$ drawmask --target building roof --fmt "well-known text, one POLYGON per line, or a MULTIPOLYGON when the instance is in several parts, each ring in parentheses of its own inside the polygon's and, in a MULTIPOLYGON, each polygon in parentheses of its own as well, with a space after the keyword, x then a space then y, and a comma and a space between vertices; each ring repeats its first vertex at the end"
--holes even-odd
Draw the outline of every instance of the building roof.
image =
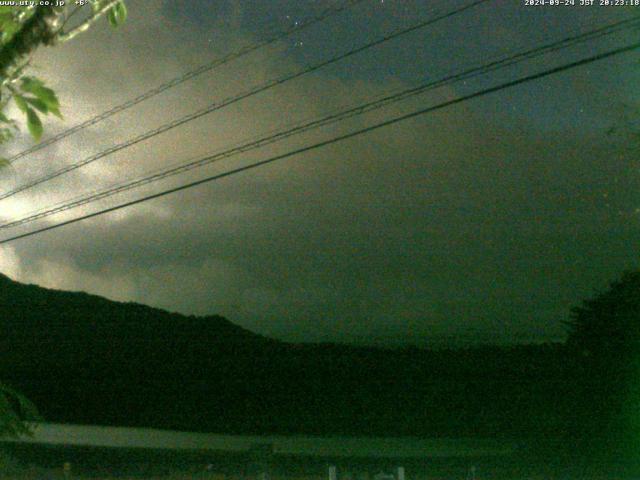
POLYGON ((457 457, 501 456, 514 454, 516 447, 516 442, 470 438, 392 438, 370 437, 346 437, 286 436, 280 435, 254 436, 186 432, 141 428, 133 428, 106 426, 38 423, 33 425, 33 436, 4 441, 34 444, 65 446, 77 446, 209 451, 242 453, 248 451, 258 445, 270 445, 274 454, 320 457, 362 457, 395 458, 457 457))

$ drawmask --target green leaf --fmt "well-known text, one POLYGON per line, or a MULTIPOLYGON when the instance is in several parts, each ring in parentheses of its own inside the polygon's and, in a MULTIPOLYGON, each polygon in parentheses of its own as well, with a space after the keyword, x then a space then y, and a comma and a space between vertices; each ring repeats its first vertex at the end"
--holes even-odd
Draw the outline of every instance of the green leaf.
POLYGON ((49 112, 50 113, 54 114, 57 117, 61 119, 63 119, 63 116, 60 111, 58 107, 56 107, 48 106, 49 112))
POLYGON ((11 139, 11 138, 13 134, 13 130, 7 127, 4 127, 0 128, 0 143, 2 143, 7 140, 11 139))
POLYGON ((120 1, 109 10, 108 19, 111 26, 115 28, 121 25, 126 21, 128 13, 124 1, 120 1))
POLYGON ((59 101, 55 94, 52 90, 44 88, 41 92, 39 92, 38 98, 46 105, 49 111, 58 117, 62 118, 59 108, 59 101))
POLYGON ((4 16, 6 17, 2 17, 2 21, 0 24, 0 41, 3 43, 9 42, 12 38, 21 28, 21 24, 15 21, 11 18, 4 16))
POLYGON ((34 107, 39 111, 46 114, 49 113, 49 109, 46 103, 39 99, 35 98, 28 97, 24 97, 27 102, 34 107))
POLYGON ((115 13, 115 7, 114 7, 110 9, 108 13, 108 20, 111 26, 115 28, 118 26, 118 25, 115 13))
POLYGON ((20 95, 14 94, 14 100, 17 106, 22 112, 26 113, 29 108, 25 99, 25 98, 20 95))
POLYGON ((0 144, 5 143, 13 139, 14 135, 13 131, 9 128, 4 127, 6 128, 0 128, 0 144))
POLYGON ((0 158, 0 169, 3 169, 10 166, 10 162, 7 158, 1 157, 0 158))
POLYGON ((34 104, 34 106, 45 113, 52 113, 58 117, 62 118, 59 108, 59 101, 54 91, 44 85, 44 83, 38 79, 33 77, 25 77, 22 81, 21 89, 26 92, 34 94, 46 107, 46 112, 43 111, 34 104))
POLYGON ((43 132, 43 126, 41 121, 36 112, 32 108, 27 107, 27 124, 29 131, 34 139, 38 142, 41 137, 43 132))
POLYGON ((35 77, 26 76, 21 79, 22 82, 21 89, 25 91, 33 93, 33 89, 44 87, 44 82, 40 80, 35 77))
POLYGON ((5 123, 12 123, 12 122, 4 113, 0 112, 0 122, 5 123))
POLYGON ((125 3, 124 0, 121 0, 116 6, 119 19, 119 23, 122 24, 127 20, 128 15, 128 11, 125 3))
POLYGON ((50 111, 62 119, 59 109, 59 101, 54 91, 49 88, 45 87, 35 88, 33 93, 43 102, 47 105, 49 111, 50 111))

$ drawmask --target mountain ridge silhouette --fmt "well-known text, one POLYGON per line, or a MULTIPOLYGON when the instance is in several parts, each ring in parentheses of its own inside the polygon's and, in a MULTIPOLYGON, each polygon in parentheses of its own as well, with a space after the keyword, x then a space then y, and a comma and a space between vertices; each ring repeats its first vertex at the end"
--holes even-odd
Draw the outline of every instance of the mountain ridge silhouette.
POLYGON ((470 436, 548 434, 561 426, 562 412, 571 405, 558 405, 558 395, 571 394, 571 384, 563 363, 565 352, 561 345, 532 345, 436 351, 412 347, 391 349, 334 344, 294 344, 268 338, 241 328, 222 316, 187 316, 136 303, 119 302, 82 292, 70 292, 19 283, 0 273, 0 379, 25 393, 40 409, 47 422, 160 428, 225 433, 285 433, 367 435, 470 436), (538 421, 537 411, 549 421, 538 421))

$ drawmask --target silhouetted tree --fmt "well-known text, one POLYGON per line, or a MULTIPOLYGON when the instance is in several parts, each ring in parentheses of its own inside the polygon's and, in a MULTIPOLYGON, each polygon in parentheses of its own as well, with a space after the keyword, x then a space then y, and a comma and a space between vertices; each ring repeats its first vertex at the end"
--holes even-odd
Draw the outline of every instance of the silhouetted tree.
POLYGON ((600 362, 612 361, 616 363, 618 359, 635 354, 640 346, 640 271, 624 272, 621 279, 611 283, 609 289, 589 300, 585 300, 581 306, 573 308, 569 324, 570 330, 568 340, 569 345, 581 349, 584 356, 591 357, 600 362))
POLYGON ((638 455, 640 406, 640 271, 628 271, 618 280, 612 282, 607 290, 583 302, 581 306, 573 308, 569 325, 568 347, 572 348, 578 361, 581 389, 580 409, 582 413, 583 432, 602 453, 610 453, 617 458, 631 454, 638 455))

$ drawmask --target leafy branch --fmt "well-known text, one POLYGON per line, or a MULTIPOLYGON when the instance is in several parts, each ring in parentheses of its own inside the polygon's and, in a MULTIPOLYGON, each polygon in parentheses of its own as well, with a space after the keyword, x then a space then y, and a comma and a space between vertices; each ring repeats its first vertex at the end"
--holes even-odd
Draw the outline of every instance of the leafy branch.
MULTIPOLYGON (((41 46, 52 46, 69 41, 86 31, 105 15, 112 27, 118 27, 126 21, 127 9, 124 0, 85 0, 83 7, 72 9, 66 6, 38 6, 22 7, 0 6, 0 145, 12 140, 19 129, 17 120, 9 117, 5 114, 6 108, 13 103, 24 116, 27 128, 34 140, 39 141, 44 131, 41 115, 52 114, 62 119, 59 101, 54 91, 46 86, 42 80, 25 74, 35 50, 41 46), (86 6, 90 13, 76 25, 66 30, 69 19, 86 6)), ((0 166, 8 163, 6 159, 0 158, 0 166)))
POLYGON ((35 405, 23 395, 7 385, 0 383, 0 437, 18 437, 24 435, 31 435, 32 431, 26 421, 40 420, 41 418, 35 405))

